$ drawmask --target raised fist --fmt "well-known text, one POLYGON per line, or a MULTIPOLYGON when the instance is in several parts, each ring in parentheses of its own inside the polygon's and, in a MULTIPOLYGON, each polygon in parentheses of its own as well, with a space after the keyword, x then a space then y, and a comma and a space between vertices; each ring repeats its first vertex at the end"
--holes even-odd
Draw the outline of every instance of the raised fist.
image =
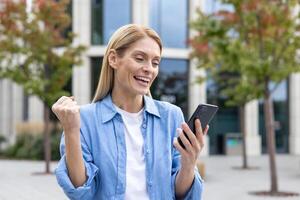
POLYGON ((76 101, 75 101, 74 97, 70 97, 62 96, 61 98, 57 100, 57 102, 53 104, 52 109, 52 110, 55 114, 61 123, 65 132, 79 132, 80 128, 80 106, 78 106, 76 101))

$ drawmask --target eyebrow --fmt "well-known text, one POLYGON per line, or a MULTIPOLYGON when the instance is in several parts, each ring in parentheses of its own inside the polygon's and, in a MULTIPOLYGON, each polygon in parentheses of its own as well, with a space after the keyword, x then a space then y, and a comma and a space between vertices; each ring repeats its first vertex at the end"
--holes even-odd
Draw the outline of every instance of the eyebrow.
MULTIPOLYGON (((135 50, 134 52, 133 50, 133 54, 142 54, 144 56, 148 57, 147 53, 146 53, 143 51, 139 50, 135 50)), ((159 59, 159 61, 161 57, 159 56, 154 56, 155 59, 159 59)))

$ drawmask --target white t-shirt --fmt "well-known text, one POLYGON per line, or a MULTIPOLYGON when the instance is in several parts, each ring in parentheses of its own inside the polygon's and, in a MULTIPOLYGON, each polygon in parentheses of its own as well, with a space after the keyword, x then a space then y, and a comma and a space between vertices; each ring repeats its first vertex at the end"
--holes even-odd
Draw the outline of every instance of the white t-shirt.
POLYGON ((143 109, 137 113, 130 113, 123 110, 119 108, 115 105, 117 111, 121 114, 125 127, 125 136, 127 156, 126 173, 126 185, 125 200, 137 200, 135 199, 144 200, 149 200, 149 196, 147 192, 146 185, 146 170, 145 159, 143 149, 144 140, 142 134, 141 130, 141 126, 143 121, 143 109))

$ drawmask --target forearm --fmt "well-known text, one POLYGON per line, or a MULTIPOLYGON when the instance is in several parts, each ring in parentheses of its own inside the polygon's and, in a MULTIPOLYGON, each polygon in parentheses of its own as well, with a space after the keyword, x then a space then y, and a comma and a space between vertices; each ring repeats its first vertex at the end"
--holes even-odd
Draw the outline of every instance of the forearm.
POLYGON ((181 168, 178 173, 176 177, 175 188, 175 194, 177 199, 183 199, 187 192, 188 192, 192 185, 194 180, 195 174, 193 169, 191 170, 186 170, 181 168))
POLYGON ((80 140, 80 135, 79 130, 77 131, 65 131, 65 135, 66 155, 66 161, 70 179, 74 186, 77 187, 82 186, 86 181, 86 171, 83 159, 80 140))

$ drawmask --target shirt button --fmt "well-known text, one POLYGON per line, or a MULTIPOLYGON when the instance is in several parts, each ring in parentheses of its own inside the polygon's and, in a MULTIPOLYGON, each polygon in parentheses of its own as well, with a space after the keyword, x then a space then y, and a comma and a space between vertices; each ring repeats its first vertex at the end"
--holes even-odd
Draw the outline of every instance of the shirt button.
POLYGON ((152 181, 149 181, 148 184, 151 188, 152 185, 152 181))
POLYGON ((147 154, 150 154, 150 150, 148 148, 146 151, 147 154))
POLYGON ((142 126, 144 129, 148 126, 144 123, 142 126))

